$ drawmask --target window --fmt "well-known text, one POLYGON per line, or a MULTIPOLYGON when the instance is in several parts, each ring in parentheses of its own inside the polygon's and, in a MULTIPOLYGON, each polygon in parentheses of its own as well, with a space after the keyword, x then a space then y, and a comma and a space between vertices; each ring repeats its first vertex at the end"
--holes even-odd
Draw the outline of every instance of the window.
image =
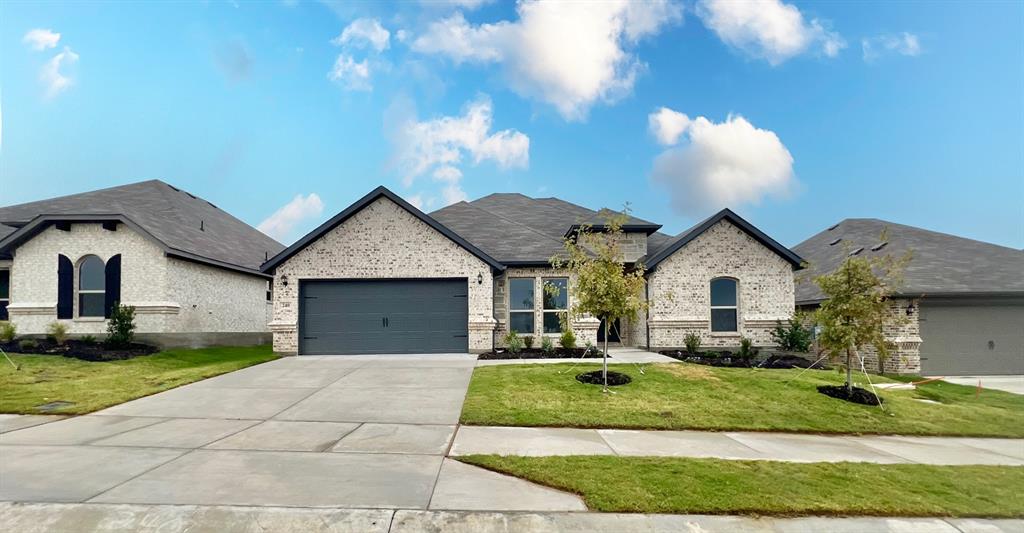
POLYGON ((534 278, 514 278, 509 281, 509 330, 532 335, 534 331, 534 278))
POLYGON ((719 278, 711 281, 711 332, 734 332, 738 330, 737 325, 737 281, 729 278, 719 278))
POLYGON ((550 278, 543 280, 544 289, 543 300, 543 333, 561 333, 561 318, 565 315, 568 308, 568 299, 567 290, 568 278, 550 278))
POLYGON ((105 267, 103 261, 97 256, 91 255, 84 258, 80 264, 79 269, 78 301, 79 305, 78 315, 82 317, 103 317, 105 309, 105 267))
POLYGON ((9 303, 10 292, 10 270, 3 269, 5 270, 0 270, 0 320, 8 320, 8 316, 7 307, 9 303))

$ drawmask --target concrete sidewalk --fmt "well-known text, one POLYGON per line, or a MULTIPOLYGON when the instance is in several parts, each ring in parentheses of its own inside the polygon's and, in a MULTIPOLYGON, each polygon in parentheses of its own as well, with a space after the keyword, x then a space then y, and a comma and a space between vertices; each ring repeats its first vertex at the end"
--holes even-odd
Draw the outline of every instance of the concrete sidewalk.
POLYGON ((864 462, 885 464, 906 463, 941 465, 1024 465, 1024 439, 887 436, 835 436, 757 432, 646 431, 633 430, 460 426, 449 455, 491 454, 523 456, 598 455, 717 458, 739 460, 770 460, 796 462, 864 462))
POLYGON ((329 509, 262 507, 76 504, 0 504, 0 530, 27 533, 139 532, 144 533, 228 533, 257 531, 319 533, 393 533, 440 531, 459 533, 564 532, 620 533, 624 531, 714 533, 808 533, 824 531, 839 533, 1018 533, 1024 529, 1024 521, 1014 520, 916 518, 823 518, 817 517, 791 518, 691 515, 659 515, 595 513, 524 513, 350 509, 329 509))

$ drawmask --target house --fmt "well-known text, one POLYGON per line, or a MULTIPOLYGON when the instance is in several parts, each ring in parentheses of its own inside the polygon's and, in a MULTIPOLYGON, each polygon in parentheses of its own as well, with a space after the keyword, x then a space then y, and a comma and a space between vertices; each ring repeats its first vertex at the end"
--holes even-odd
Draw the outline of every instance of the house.
MULTIPOLYGON (((519 194, 493 194, 471 202, 459 202, 426 215, 386 188, 380 186, 265 263, 261 270, 274 276, 273 334, 275 351, 294 354, 320 354, 481 352, 493 349, 507 332, 558 339, 561 326, 560 316, 571 306, 572 274, 551 267, 550 258, 563 252, 563 239, 581 225, 602 222, 601 213, 555 198, 532 198, 519 194)), ((736 347, 744 335, 760 345, 771 345, 770 330, 779 321, 790 317, 794 309, 794 273, 803 260, 732 212, 724 210, 679 235, 671 236, 658 232, 661 226, 632 216, 624 226, 623 259, 630 264, 646 264, 650 311, 631 323, 617 324, 617 340, 625 344, 656 349, 682 346, 686 333, 698 333, 706 346, 736 347)), ((580 344, 598 341, 599 321, 584 317, 571 324, 580 344)))
POLYGON ((117 187, 0 208, 0 318, 15 323, 19 335, 44 335, 48 325, 56 321, 66 324, 71 336, 103 336, 114 301, 136 307, 136 337, 164 346, 257 343, 269 341, 270 276, 258 270, 261 263, 285 247, 207 201, 156 179, 117 187))
POLYGON ((810 263, 796 290, 797 306, 813 309, 824 297, 812 280, 815 275, 832 271, 848 256, 869 257, 890 254, 898 258, 910 251, 911 257, 896 296, 891 302, 892 313, 902 319, 892 321, 886 333, 896 348, 885 360, 879 361, 873 350, 866 350, 868 369, 899 373, 919 373, 930 376, 1024 374, 1024 251, 876 219, 847 219, 811 237, 793 248, 810 263))

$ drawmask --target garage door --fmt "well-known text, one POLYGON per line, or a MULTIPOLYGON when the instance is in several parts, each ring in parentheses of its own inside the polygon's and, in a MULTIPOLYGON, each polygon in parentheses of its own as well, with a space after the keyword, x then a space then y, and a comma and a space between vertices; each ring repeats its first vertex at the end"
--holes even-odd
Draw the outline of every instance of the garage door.
POLYGON ((929 305, 926 301, 922 303, 920 318, 922 374, 932 376, 955 375, 979 375, 1024 374, 1024 305, 976 305, 965 306, 943 305, 929 305))
POLYGON ((414 280, 349 280, 301 281, 300 288, 299 332, 299 353, 309 355, 334 354, 460 353, 468 352, 468 292, 466 279, 414 280))

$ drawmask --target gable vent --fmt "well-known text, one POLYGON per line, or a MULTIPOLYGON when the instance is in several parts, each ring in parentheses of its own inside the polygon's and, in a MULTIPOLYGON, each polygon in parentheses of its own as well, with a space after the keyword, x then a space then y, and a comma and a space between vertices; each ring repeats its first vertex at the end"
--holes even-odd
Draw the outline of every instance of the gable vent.
POLYGON ((881 242, 871 247, 871 251, 878 251, 885 247, 889 243, 885 242, 881 242))
POLYGON ((852 251, 847 255, 850 256, 852 256, 850 257, 857 255, 862 252, 864 248, 862 247, 860 247, 852 251))
POLYGON ((831 246, 832 246, 841 242, 842 238, 837 238, 835 239, 828 244, 831 246))

